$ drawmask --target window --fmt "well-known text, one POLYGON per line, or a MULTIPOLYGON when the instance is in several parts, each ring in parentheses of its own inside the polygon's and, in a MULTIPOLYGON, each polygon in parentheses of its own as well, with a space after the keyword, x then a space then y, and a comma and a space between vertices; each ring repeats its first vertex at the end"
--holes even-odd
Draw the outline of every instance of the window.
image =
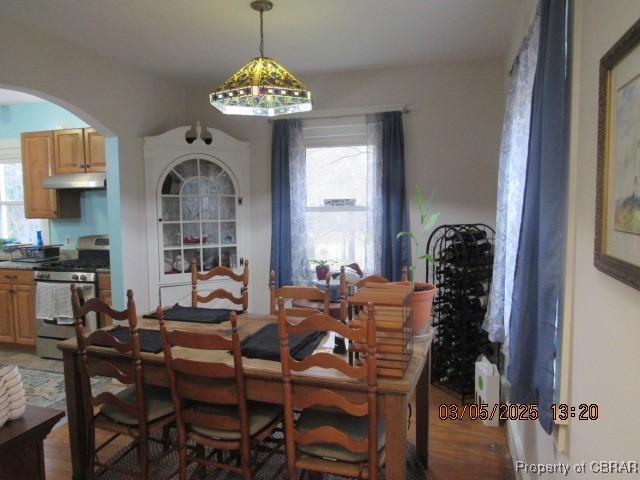
POLYGON ((46 221, 35 219, 25 219, 22 168, 21 158, 0 163, 0 237, 5 238, 14 239, 23 242, 35 243, 36 239, 36 232, 39 230, 47 231, 43 227, 46 221))
POLYGON ((309 259, 322 259, 341 264, 356 262, 364 269, 367 264, 367 254, 371 255, 371 241, 369 229, 368 145, 355 144, 335 146, 306 146, 306 177, 307 195, 306 214, 307 254, 309 259))

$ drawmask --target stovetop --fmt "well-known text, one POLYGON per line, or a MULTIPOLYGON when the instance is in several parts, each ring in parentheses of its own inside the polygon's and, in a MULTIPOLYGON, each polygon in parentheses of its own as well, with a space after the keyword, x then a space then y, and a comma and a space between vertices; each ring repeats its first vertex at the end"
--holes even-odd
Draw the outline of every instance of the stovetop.
POLYGON ((85 272, 95 272, 97 269, 110 267, 108 259, 75 259, 73 260, 67 260, 47 262, 34 268, 34 270, 43 271, 62 271, 85 272))

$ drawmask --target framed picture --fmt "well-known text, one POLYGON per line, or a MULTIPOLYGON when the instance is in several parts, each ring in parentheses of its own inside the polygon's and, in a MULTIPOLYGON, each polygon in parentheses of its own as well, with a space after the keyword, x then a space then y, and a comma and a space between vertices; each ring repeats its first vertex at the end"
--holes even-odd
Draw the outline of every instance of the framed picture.
POLYGON ((600 60, 598 131, 598 152, 596 230, 594 261, 596 268, 635 288, 640 290, 640 19, 622 37, 600 60))

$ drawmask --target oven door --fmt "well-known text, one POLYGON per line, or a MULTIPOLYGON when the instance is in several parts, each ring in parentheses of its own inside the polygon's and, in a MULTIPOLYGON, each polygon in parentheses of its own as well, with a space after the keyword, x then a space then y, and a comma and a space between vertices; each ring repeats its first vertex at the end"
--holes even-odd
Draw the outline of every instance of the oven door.
MULTIPOLYGON (((37 352, 39 356, 47 358, 54 358, 58 359, 62 358, 62 352, 56 347, 59 342, 75 336, 75 327, 72 319, 61 322, 54 320, 48 320, 37 318, 36 320, 37 342, 37 352)), ((81 304, 90 299, 96 297, 96 288, 94 283, 76 283, 80 299, 81 304)), ((95 313, 91 312, 85 317, 85 325, 86 331, 95 330, 98 326, 97 317, 95 313)), ((36 285, 43 283, 55 283, 60 284, 60 282, 45 282, 37 281, 36 285)), ((68 288, 64 290, 70 291, 68 288)), ((67 284, 70 288, 70 283, 67 284)))

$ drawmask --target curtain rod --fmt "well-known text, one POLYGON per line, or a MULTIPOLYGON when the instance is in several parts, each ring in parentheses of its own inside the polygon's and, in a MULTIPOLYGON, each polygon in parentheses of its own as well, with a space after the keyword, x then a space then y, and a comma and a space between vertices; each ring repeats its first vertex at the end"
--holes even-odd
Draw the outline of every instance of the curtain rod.
MULTIPOLYGON (((328 118, 337 118, 357 116, 394 111, 400 111, 405 114, 411 113, 409 109, 405 104, 399 104, 395 105, 370 106, 362 107, 344 107, 328 109, 314 110, 307 112, 296 114, 283 115, 281 118, 288 119, 299 119, 306 120, 328 118)), ((272 123, 274 119, 270 118, 267 122, 272 123)))

